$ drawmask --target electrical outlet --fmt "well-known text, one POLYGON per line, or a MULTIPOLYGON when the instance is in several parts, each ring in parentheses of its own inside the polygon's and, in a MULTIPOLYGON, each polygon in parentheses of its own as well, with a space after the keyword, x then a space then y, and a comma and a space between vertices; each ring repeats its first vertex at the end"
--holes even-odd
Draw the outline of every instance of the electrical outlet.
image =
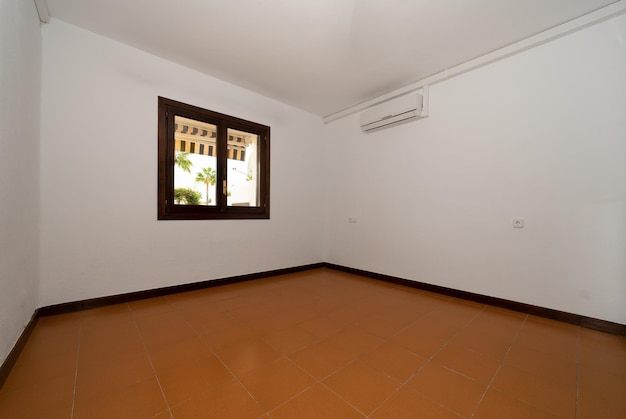
POLYGON ((513 228, 523 228, 524 226, 524 220, 522 219, 517 218, 512 220, 512 224, 513 228))

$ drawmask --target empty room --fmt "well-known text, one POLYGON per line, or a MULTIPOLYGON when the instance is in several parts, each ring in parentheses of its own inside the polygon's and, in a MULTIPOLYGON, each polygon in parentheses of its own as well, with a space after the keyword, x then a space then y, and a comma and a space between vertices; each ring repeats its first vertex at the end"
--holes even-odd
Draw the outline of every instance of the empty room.
POLYGON ((0 418, 626 418, 626 0, 228 0, 0 0, 0 418))

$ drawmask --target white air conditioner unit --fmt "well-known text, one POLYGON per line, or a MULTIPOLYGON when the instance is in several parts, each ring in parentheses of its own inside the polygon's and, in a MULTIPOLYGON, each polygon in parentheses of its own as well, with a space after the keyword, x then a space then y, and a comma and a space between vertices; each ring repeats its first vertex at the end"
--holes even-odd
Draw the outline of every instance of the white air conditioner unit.
POLYGON ((402 96, 393 99, 375 106, 361 113, 361 127, 362 131, 367 133, 425 117, 428 115, 427 110, 427 98, 428 90, 426 86, 419 92, 415 92, 402 96))

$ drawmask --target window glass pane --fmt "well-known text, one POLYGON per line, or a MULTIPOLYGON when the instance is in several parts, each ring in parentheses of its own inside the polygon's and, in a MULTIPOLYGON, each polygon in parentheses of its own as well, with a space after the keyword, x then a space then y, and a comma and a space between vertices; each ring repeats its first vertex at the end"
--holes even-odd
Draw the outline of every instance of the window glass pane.
POLYGON ((250 207, 259 207, 259 202, 258 198, 260 171, 258 159, 259 136, 254 134, 229 128, 227 133, 228 143, 227 174, 227 206, 250 207))
POLYGON ((215 157, 217 152, 216 141, 216 126, 214 125, 175 115, 174 197, 175 203, 179 205, 216 205, 216 177, 217 162, 215 157))

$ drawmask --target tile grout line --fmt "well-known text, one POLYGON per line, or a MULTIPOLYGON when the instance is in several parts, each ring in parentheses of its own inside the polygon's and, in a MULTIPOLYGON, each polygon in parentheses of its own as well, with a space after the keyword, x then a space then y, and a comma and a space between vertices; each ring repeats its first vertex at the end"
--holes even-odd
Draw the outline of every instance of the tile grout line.
MULTIPOLYGON (((429 358, 417 371, 403 382, 402 381, 396 390, 395 390, 389 395, 376 407, 368 414, 363 413, 363 412, 329 387, 320 381, 318 382, 360 413, 364 415, 365 418, 368 418, 388 400, 400 390, 404 385, 408 381, 424 367, 430 360, 429 358)), ((389 339, 405 330, 422 318, 423 318, 433 311, 428 311, 392 334, 386 337, 381 337, 367 331, 361 330, 361 331, 377 338, 382 339, 380 343, 372 348, 372 351, 387 343, 390 344, 389 339)), ((361 353, 350 362, 342 367, 342 368, 334 372, 323 378, 325 379, 352 364, 360 360, 363 353, 361 353)), ((382 372, 385 376, 394 380, 395 379, 377 368, 374 368, 378 371, 382 372)), ((349 324, 350 327, 359 328, 354 324, 349 324)), ((407 349, 409 352, 414 353, 414 352, 407 349)))
MULTIPOLYGON (((170 296, 165 296, 166 301, 173 311, 179 314, 183 320, 195 333, 197 338, 201 337, 202 335, 188 320, 182 311, 171 301, 170 296)), ((154 372, 162 392, 163 396, 166 401, 171 418, 174 419, 174 416, 172 412, 172 407, 180 406, 193 398, 193 396, 171 407, 165 396, 164 390, 162 389, 158 375, 155 368, 153 367, 154 372)), ((210 345, 206 345, 207 350, 212 354, 215 355, 209 346, 210 345)), ((201 395, 208 394, 210 390, 200 394, 201 395)), ((152 361, 148 351, 147 352, 152 366, 152 361)), ((216 357, 222 364, 225 364, 221 361, 222 360, 216 357)), ((228 370, 233 375, 232 371, 228 370)))
POLYGON ((74 382, 72 400, 72 404, 70 418, 73 419, 74 415, 76 400, 77 381, 78 375, 78 371, 80 355, 81 344, 82 336, 83 320, 84 316, 82 310, 79 317, 81 317, 80 322, 78 338, 77 347, 77 351, 75 367, 74 382))
MULTIPOLYGON (((485 311, 488 305, 483 305, 482 309, 475 314, 466 324, 454 333, 446 343, 445 343, 427 359, 425 363, 418 368, 415 372, 402 382, 400 386, 379 404, 370 414, 365 417, 369 418, 373 414, 386 402, 397 393, 414 377, 427 365, 429 365, 435 356, 437 355, 447 347, 457 335, 467 328, 479 315, 485 311)), ((441 407, 449 411, 456 413, 446 406, 443 405, 437 401, 432 399, 426 395, 419 393, 424 397, 441 407)), ((411 325, 409 325, 393 334, 384 341, 388 342, 390 338, 407 329, 411 325)), ((425 317, 430 313, 434 311, 432 310, 421 317, 425 317)), ((416 320, 410 324, 417 322, 417 318, 416 320)), ((415 352, 408 350, 413 353, 415 352)), ((458 374, 455 370, 454 372, 458 374)))
MULTIPOLYGON (((401 382, 398 388, 382 401, 380 405, 373 410, 369 415, 364 413, 358 408, 351 403, 342 396, 322 382, 322 381, 355 363, 361 360, 363 353, 360 353, 353 359, 339 369, 319 379, 312 375, 301 367, 287 355, 284 355, 299 368, 313 378, 316 382, 322 386, 367 418, 400 389, 412 376, 403 382, 401 382)), ((360 331, 381 340, 378 344, 371 348, 370 352, 389 342, 389 338, 403 331, 420 319, 427 316, 430 311, 425 313, 387 337, 383 337, 362 329, 350 322, 340 322, 346 327, 360 331)), ((273 410, 279 407, 308 390, 314 386, 310 386, 282 403, 271 410, 273 410)), ((387 377, 397 381, 386 373, 376 368, 377 370, 381 372, 387 377)), ((319 338, 318 343, 328 338, 319 338)), ((331 335, 330 337, 338 335, 341 331, 331 335)))
MULTIPOLYGON (((240 380, 237 376, 209 345, 208 343, 205 345, 207 349, 226 369, 237 383, 242 387, 261 409, 265 414, 269 414, 257 399, 252 394, 249 390, 240 380)), ((172 306, 173 310, 180 314, 184 321, 195 333, 197 337, 202 337, 202 335, 188 320, 184 314, 170 301, 169 297, 166 297, 167 301, 170 306, 172 306)), ((245 324, 226 311, 221 311, 231 319, 243 325, 245 324)), ((190 398, 180 402, 177 406, 185 403, 189 400, 194 399, 191 396, 190 398)), ((212 390, 207 390, 207 391, 197 396, 199 397, 207 394, 212 390)), ((172 418, 174 418, 168 403, 168 410, 172 418)))
POLYGON ((368 415, 363 412, 359 408, 355 406, 339 394, 325 384, 321 382, 319 384, 321 385, 333 394, 335 395, 339 398, 358 412, 362 414, 365 418, 369 417, 369 415, 368 415))
MULTIPOLYGON (((331 337, 342 333, 342 330, 324 338, 322 338, 316 335, 317 340, 288 354, 283 354, 283 357, 296 366, 300 370, 309 376, 314 380, 314 384, 305 388, 301 391, 295 394, 283 401, 278 405, 266 412, 271 419, 272 415, 269 413, 273 411, 289 402, 318 384, 324 387, 359 412, 365 416, 361 411, 323 383, 322 381, 357 361, 358 361, 360 356, 357 356, 346 364, 335 370, 329 374, 319 379, 304 368, 299 365, 295 360, 291 359, 290 355, 297 352, 324 341, 331 337)), ((354 329, 355 325, 345 322, 339 322, 345 327, 354 329)), ((300 323, 296 323, 295 326, 298 327, 300 323)))
MULTIPOLYGON (((209 348, 216 357, 228 370, 234 376, 236 381, 240 384, 262 409, 266 415, 272 418, 271 412, 282 406, 319 384, 334 394, 339 398, 364 416, 367 417, 360 409, 353 405, 323 383, 322 381, 334 374, 338 371, 357 361, 361 356, 357 356, 338 370, 334 371, 327 375, 319 379, 303 368, 296 362, 290 358, 289 354, 283 353, 279 359, 283 358, 294 364, 300 370, 309 376, 314 380, 314 384, 303 389, 299 392, 284 400, 279 404, 268 411, 261 404, 252 394, 248 389, 213 350, 209 348)), ((317 340, 291 353, 302 350, 315 344, 321 342, 330 337, 323 338, 316 335, 317 340)), ((245 322, 235 317, 227 310, 223 313, 244 326, 245 322)), ((353 323, 340 321, 341 326, 347 328, 358 329, 353 323)), ((262 341, 271 346, 265 339, 260 338, 262 341)), ((375 347, 377 347, 385 342, 383 337, 380 344, 375 347)), ((338 335, 341 331, 330 335, 333 336, 338 335)), ((301 322, 293 325, 298 327, 301 322)), ((319 313, 314 313, 318 316, 323 315, 319 313)), ((363 297, 356 300, 364 299, 364 297, 363 297)))
MULTIPOLYGON (((353 359, 339 369, 334 371, 327 375, 319 379, 304 368, 299 365, 295 360, 291 359, 290 355, 305 349, 316 344, 326 340, 343 332, 339 331, 324 338, 318 336, 311 332, 317 339, 313 342, 288 354, 284 353, 281 358, 284 358, 290 362, 300 370, 313 379, 314 383, 288 398, 284 400, 279 404, 270 410, 265 412, 271 419, 272 417, 271 412, 282 406, 319 384, 327 389, 360 413, 362 412, 331 389, 325 385, 322 381, 339 371, 350 365, 358 360, 358 356, 353 359)), ((355 326, 347 322, 338 322, 345 328, 355 328, 355 326)), ((293 325, 298 328, 300 324, 306 322, 307 320, 297 323, 293 325)), ((319 316, 323 316, 321 313, 315 313, 319 316)), ((273 346, 263 340, 266 344, 273 346)), ((308 331, 307 329, 301 328, 303 330, 308 331)))
MULTIPOLYGON (((296 366, 315 379, 316 383, 299 393, 298 395, 318 384, 322 386, 360 413, 365 417, 368 416, 346 399, 331 388, 326 385, 323 381, 335 374, 343 370, 349 366, 359 361, 360 356, 357 356, 349 362, 338 369, 323 377, 318 379, 299 366, 296 362, 290 359, 296 366)), ((281 405, 296 397, 294 396, 281 404, 281 405)))
POLYGON ((155 380, 156 380, 167 409, 166 410, 170 415, 171 419, 175 419, 171 411, 170 404, 166 396, 157 374, 156 370, 153 363, 148 349, 140 329, 137 323, 136 318, 130 305, 131 304, 126 303, 127 308, 130 313, 134 327, 137 332, 149 362, 154 375, 155 380))
MULTIPOLYGON (((293 364, 299 369, 311 377, 316 382, 312 385, 307 387, 301 391, 285 400, 266 413, 271 419, 272 415, 269 413, 275 410, 307 391, 318 384, 322 386, 367 418, 369 416, 364 413, 358 408, 325 384, 322 381, 360 360, 362 353, 356 356, 346 364, 342 366, 338 369, 319 379, 303 368, 295 361, 288 356, 291 354, 283 354, 283 357, 293 364)), ((382 341, 371 349, 373 350, 384 344, 387 340, 366 331, 361 330, 352 323, 344 322, 339 322, 345 327, 362 331, 362 332, 380 339, 382 341)), ((292 353, 302 350, 317 343, 321 342, 331 337, 342 333, 342 330, 325 338, 322 338, 318 336, 316 341, 308 345, 293 352, 292 353)), ((299 327, 299 322, 294 325, 299 327)))
MULTIPOLYGON (((462 331, 466 330, 469 325, 478 317, 485 312, 488 305, 485 304, 482 309, 471 318, 466 324, 450 337, 450 339, 428 358, 425 364, 414 374, 408 379, 404 382, 406 383, 416 375, 427 365, 431 363, 433 359, 447 347, 450 345, 457 335, 459 335, 462 331)), ((457 414, 459 413, 442 404, 438 401, 434 400, 427 395, 423 394, 422 393, 422 397, 424 397, 436 404, 447 410, 457 414)), ((443 366, 441 367, 456 374, 463 375, 458 372, 443 366)))
POLYGON ((282 356, 295 365, 295 366, 308 375, 313 378, 314 384, 305 388, 299 392, 284 400, 279 404, 268 411, 265 411, 266 414, 272 418, 271 412, 284 405, 310 389, 316 385, 322 382, 313 376, 307 371, 299 366, 296 362, 292 360, 286 355, 282 356))
MULTIPOLYGON (((257 400, 247 387, 243 383, 239 378, 213 350, 209 348, 211 352, 229 372, 233 377, 234 379, 245 391, 255 402, 261 409, 261 410, 267 414, 269 413, 266 410, 262 405, 259 400, 257 400)), ((202 394, 206 394, 210 391, 208 391, 202 394)))
POLYGON ((284 405, 295 398, 314 387, 316 385, 321 385, 364 416, 365 417, 369 416, 365 414, 359 409, 336 392, 325 384, 322 381, 351 365, 359 360, 358 356, 353 359, 342 367, 319 379, 300 366, 299 364, 290 358, 286 354, 282 356, 292 363, 299 369, 311 377, 315 381, 312 385, 305 388, 301 391, 297 393, 283 401, 278 405, 266 412, 270 418, 273 416, 269 413, 284 405))
POLYGON ((500 361, 497 369, 490 380, 470 417, 473 418, 477 412, 488 391, 489 391, 495 379, 498 375, 503 365, 513 346, 517 341, 529 317, 527 313, 524 318, 524 320, 520 326, 515 337, 511 343, 505 354, 500 361))

